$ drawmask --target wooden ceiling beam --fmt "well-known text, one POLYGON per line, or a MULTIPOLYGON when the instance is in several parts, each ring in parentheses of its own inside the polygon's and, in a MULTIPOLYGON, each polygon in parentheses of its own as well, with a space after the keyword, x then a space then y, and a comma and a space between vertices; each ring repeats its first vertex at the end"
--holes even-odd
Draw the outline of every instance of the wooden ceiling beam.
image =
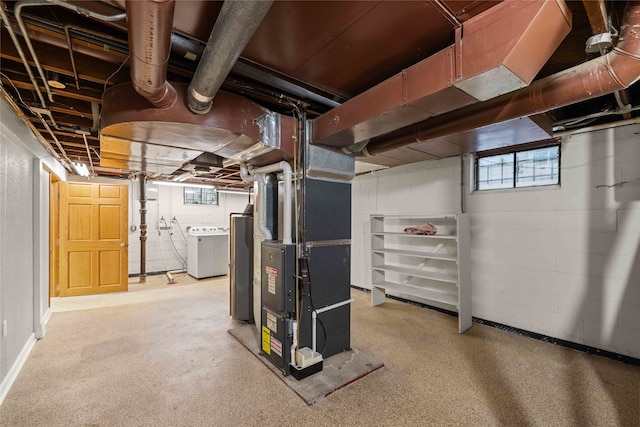
MULTIPOLYGON (((102 103, 101 96, 97 91, 94 95, 83 89, 81 94, 73 87, 68 86, 64 89, 56 89, 52 88, 52 92, 54 96, 59 96, 80 101, 102 103)), ((30 90, 35 90, 34 85, 29 82, 13 79, 10 80, 3 77, 1 79, 3 83, 11 86, 11 81, 17 89, 30 90)), ((43 94, 45 90, 44 86, 39 86, 43 94)))

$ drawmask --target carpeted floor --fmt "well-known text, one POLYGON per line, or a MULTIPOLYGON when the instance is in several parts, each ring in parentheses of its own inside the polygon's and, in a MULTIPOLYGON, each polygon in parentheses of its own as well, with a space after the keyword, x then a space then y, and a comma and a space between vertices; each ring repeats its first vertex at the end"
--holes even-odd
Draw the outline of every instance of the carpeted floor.
POLYGON ((352 346, 380 359, 386 366, 309 406, 226 331, 235 325, 229 316, 228 283, 227 278, 197 281, 186 276, 175 285, 166 285, 164 276, 150 277, 148 285, 132 285, 131 293, 52 301, 54 312, 48 325, 46 337, 38 342, 0 410, 0 426, 337 426, 361 425, 568 426, 638 426, 640 422, 640 368, 562 348, 475 323, 464 335, 457 334, 457 318, 392 300, 373 308, 367 293, 353 289, 352 346))

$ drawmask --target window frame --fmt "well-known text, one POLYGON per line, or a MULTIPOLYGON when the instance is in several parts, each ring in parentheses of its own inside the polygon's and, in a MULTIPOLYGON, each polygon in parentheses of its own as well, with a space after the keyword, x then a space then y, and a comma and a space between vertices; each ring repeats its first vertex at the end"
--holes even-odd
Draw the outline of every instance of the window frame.
POLYGON ((219 206, 219 194, 217 188, 213 187, 209 188, 198 187, 184 186, 183 189, 183 205, 188 206, 219 206), (188 202, 186 197, 188 191, 193 192, 195 190, 199 191, 199 197, 197 198, 198 202, 188 202), (215 196, 215 203, 210 203, 203 199, 203 194, 205 191, 208 192, 212 191, 215 196))
POLYGON ((562 153, 560 141, 547 145, 530 148, 511 150, 503 152, 496 152, 481 155, 476 153, 473 159, 474 163, 473 168, 474 175, 473 184, 473 191, 493 191, 504 190, 525 189, 546 187, 553 186, 561 186, 561 180, 562 153), (518 167, 517 156, 518 153, 528 152, 551 148, 556 146, 558 150, 558 173, 557 182, 548 184, 536 185, 517 186, 517 171, 518 167), (510 187, 480 189, 479 186, 480 178, 479 163, 481 159, 496 156, 502 156, 505 155, 509 155, 513 156, 513 172, 512 183, 510 187))

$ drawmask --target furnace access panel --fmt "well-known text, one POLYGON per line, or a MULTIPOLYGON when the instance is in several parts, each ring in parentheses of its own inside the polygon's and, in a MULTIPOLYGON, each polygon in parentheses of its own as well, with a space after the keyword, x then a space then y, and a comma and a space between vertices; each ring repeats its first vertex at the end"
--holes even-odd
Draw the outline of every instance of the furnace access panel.
POLYGON ((292 318, 295 314, 295 261, 295 246, 274 242, 262 242, 262 259, 261 288, 262 308, 261 351, 273 364, 281 369, 286 376, 290 374, 290 354, 292 343, 292 318))

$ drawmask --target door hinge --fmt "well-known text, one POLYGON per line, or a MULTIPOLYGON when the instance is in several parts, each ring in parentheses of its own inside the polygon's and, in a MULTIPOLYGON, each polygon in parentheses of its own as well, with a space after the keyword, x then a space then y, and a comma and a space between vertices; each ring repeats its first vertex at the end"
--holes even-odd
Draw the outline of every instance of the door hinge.
POLYGON ((60 285, 58 284, 57 283, 55 287, 56 291, 59 291, 60 289, 60 285))
POLYGON ((56 245, 60 245, 60 239, 58 238, 56 238, 55 243, 56 245))

